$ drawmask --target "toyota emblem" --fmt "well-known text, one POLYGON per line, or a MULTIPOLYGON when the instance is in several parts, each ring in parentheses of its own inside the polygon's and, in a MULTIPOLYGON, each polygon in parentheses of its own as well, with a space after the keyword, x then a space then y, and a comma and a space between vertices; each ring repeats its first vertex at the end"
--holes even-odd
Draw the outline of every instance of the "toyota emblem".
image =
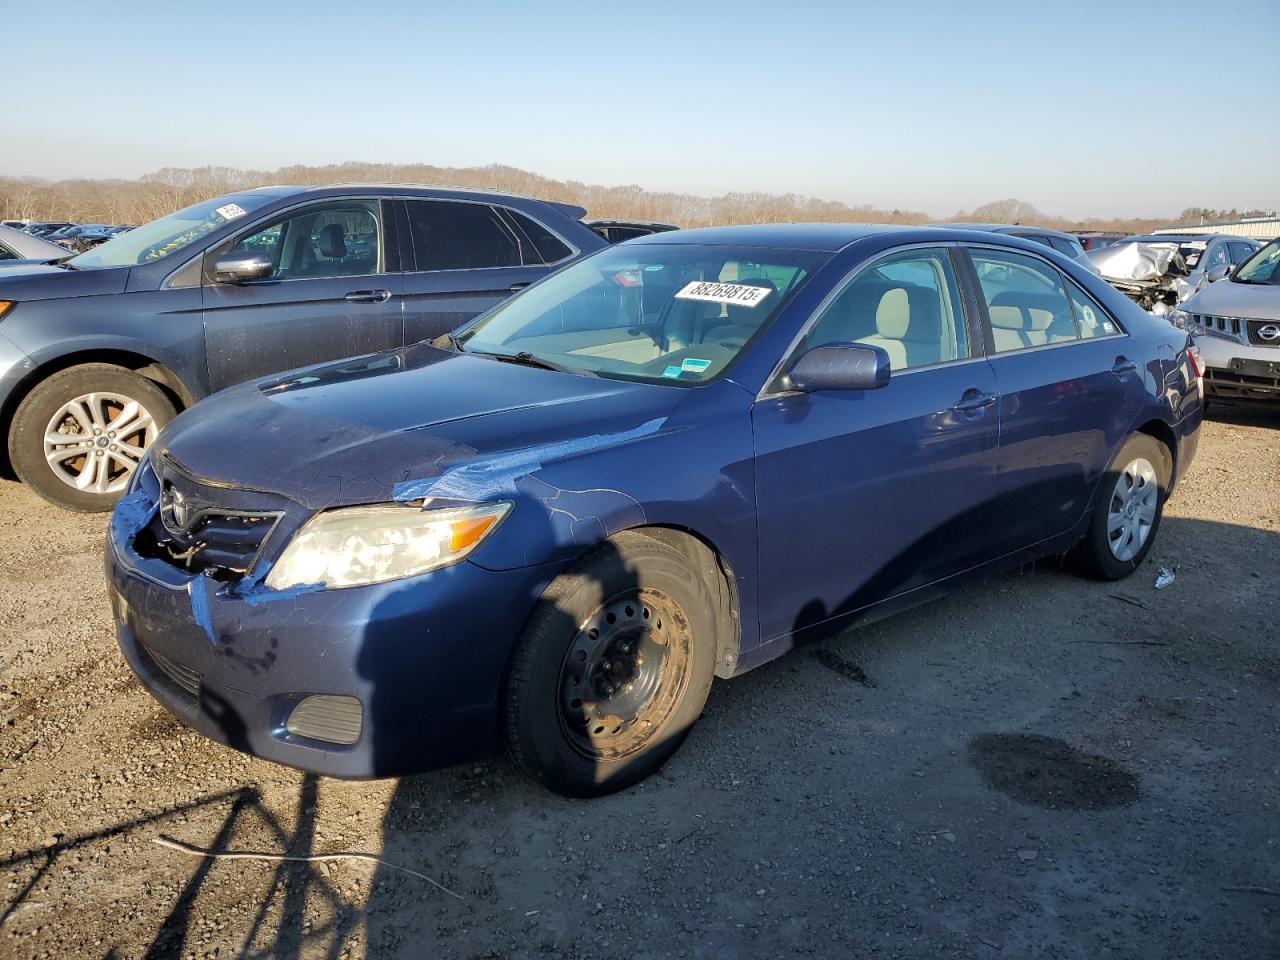
POLYGON ((183 494, 170 484, 166 484, 162 490, 161 499, 161 520, 165 527, 174 534, 181 534, 187 531, 190 518, 190 508, 183 494))
POLYGON ((1280 325, 1274 324, 1269 324, 1258 329, 1258 335, 1261 340, 1272 341, 1280 338, 1280 325))

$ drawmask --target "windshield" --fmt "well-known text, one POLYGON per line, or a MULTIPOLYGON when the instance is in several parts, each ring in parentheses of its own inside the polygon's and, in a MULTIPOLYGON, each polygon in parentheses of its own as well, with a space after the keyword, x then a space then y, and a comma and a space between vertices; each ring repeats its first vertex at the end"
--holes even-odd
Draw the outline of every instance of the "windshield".
POLYGON ((275 195, 250 193, 222 197, 196 204, 128 231, 70 260, 70 264, 79 269, 131 266, 161 259, 187 246, 229 222, 279 198, 275 195))
POLYGON ((462 350, 516 358, 589 374, 664 383, 701 383, 723 372, 827 255, 806 251, 668 244, 630 245, 605 251, 567 268, 492 311, 460 334, 456 341, 462 350))
POLYGON ((1280 238, 1270 242, 1255 253, 1238 268, 1233 280, 1242 283, 1280 286, 1280 238))

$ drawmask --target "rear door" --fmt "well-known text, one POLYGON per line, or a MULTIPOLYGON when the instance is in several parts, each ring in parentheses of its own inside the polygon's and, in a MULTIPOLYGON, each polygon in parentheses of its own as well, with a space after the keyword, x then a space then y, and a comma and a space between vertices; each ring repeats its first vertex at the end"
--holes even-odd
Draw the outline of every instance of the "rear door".
POLYGON ((405 257, 412 256, 413 264, 406 264, 404 314, 406 343, 435 337, 452 330, 550 272, 553 264, 569 259, 575 252, 544 225, 516 211, 483 202, 410 198, 402 201, 404 231, 409 240, 405 257))
POLYGON ((859 270, 822 308, 788 362, 824 342, 860 342, 882 347, 890 355, 891 377, 887 387, 867 391, 767 392, 753 406, 759 546, 758 575, 768 602, 761 606, 761 631, 766 640, 840 618, 870 604, 944 578, 987 558, 988 499, 995 474, 997 439, 995 376, 966 317, 949 248, 929 247, 892 253, 859 270))
POLYGON ((1097 480, 1129 430, 1144 401, 1144 371, 1138 365, 1133 343, 1112 315, 1048 261, 1026 253, 968 245, 973 270, 969 275, 979 293, 999 396, 999 456, 993 491, 991 526, 994 555, 1003 555, 1068 531, 1082 516, 1097 480))
POLYGON ((403 345, 397 246, 390 242, 384 202, 376 199, 322 200, 294 209, 264 225, 255 225, 205 256, 202 292, 210 386, 215 390, 259 376, 314 363, 403 345), (223 283, 214 281, 215 263, 228 255, 259 253, 270 257, 275 267, 268 278, 241 283, 223 283))

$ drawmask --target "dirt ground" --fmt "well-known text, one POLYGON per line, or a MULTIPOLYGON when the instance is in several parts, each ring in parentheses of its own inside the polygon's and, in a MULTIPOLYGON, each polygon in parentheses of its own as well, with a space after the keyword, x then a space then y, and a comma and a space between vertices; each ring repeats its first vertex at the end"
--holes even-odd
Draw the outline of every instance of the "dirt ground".
POLYGON ((238 755, 181 728, 137 686, 115 648, 101 569, 104 517, 62 514, 13 483, 0 483, 0 957, 677 957, 1280 958, 1280 411, 1229 409, 1205 425, 1195 467, 1172 501, 1150 561, 1126 583, 1084 582, 1048 562, 790 656, 714 689, 701 724, 662 774, 612 799, 570 802, 527 785, 500 759, 396 782, 350 783, 319 779, 238 755), (366 851, 406 870, 348 859, 315 864, 203 859, 153 842, 163 837, 204 848, 297 855, 366 851), (1159 565, 1177 571, 1168 589, 1153 588, 1159 565))

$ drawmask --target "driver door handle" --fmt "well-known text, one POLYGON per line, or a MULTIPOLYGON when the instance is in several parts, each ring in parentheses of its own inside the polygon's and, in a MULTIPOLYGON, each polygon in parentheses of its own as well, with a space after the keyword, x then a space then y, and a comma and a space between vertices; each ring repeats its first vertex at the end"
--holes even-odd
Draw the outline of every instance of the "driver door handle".
POLYGON ((530 281, 512 283, 509 287, 509 291, 513 293, 524 289, 530 285, 530 281))
POLYGON ((347 302, 360 303, 381 303, 389 300, 391 295, 389 290, 383 289, 371 289, 369 290, 360 290, 347 293, 344 298, 347 302))
POLYGON ((997 398, 993 393, 978 393, 960 400, 951 407, 952 411, 968 413, 981 410, 995 403, 997 398))

